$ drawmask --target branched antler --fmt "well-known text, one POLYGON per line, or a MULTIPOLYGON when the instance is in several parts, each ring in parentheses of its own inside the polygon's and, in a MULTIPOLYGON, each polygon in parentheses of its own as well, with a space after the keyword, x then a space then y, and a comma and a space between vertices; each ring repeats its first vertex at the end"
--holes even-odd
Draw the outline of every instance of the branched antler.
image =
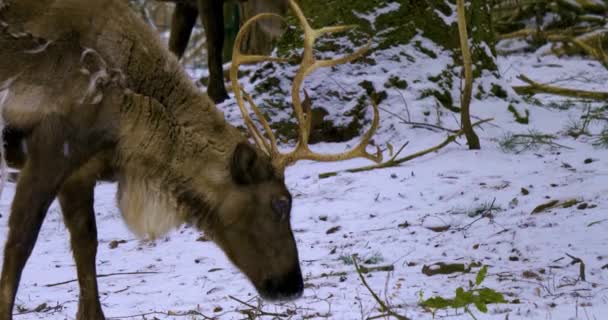
POLYGON ((368 153, 366 149, 378 127, 379 121, 379 108, 372 100, 374 115, 370 129, 363 135, 359 144, 352 149, 341 153, 333 154, 325 154, 312 151, 308 144, 312 122, 310 98, 304 89, 304 101, 300 97, 300 91, 305 77, 320 68, 334 66, 352 61, 364 55, 370 48, 370 43, 356 50, 352 53, 335 59, 321 60, 316 59, 314 55, 314 43, 320 37, 326 34, 346 31, 353 28, 353 26, 336 26, 313 29, 294 0, 289 0, 290 5, 304 31, 304 41, 302 61, 292 83, 291 94, 294 111, 298 125, 298 139, 295 149, 285 154, 278 152, 277 141, 268 123, 253 100, 238 83, 238 69, 241 64, 245 64, 269 61, 283 62, 287 59, 267 56, 251 55, 245 55, 239 50, 244 34, 253 23, 261 19, 271 17, 281 17, 274 14, 265 13, 257 15, 245 23, 239 32, 235 40, 230 75, 234 94, 238 105, 248 129, 257 145, 272 158, 273 165, 278 169, 282 170, 300 160, 331 161, 338 161, 361 157, 377 162, 382 162, 382 155, 378 146, 375 154, 368 153), (244 101, 245 99, 263 126, 267 140, 249 117, 244 101))

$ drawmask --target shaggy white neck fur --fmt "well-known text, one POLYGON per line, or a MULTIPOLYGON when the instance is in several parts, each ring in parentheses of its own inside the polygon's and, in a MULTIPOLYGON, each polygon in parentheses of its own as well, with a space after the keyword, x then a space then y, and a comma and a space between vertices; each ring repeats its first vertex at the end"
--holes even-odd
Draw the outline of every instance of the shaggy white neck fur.
POLYGON ((178 207, 174 198, 170 197, 167 193, 160 190, 160 184, 145 182, 138 179, 128 178, 120 182, 118 198, 118 206, 127 225, 134 234, 141 238, 155 239, 163 236, 173 229, 178 227, 185 222, 183 218, 178 212, 178 207))

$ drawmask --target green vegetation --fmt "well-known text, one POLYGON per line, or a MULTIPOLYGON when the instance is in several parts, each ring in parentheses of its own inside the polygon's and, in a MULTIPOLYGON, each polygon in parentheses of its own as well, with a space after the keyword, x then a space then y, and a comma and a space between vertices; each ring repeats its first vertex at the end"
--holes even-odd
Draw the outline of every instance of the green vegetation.
POLYGON ((511 104, 508 107, 508 111, 509 111, 514 115, 515 119, 515 121, 521 124, 528 124, 529 122, 529 110, 526 109, 525 112, 525 116, 522 116, 520 112, 511 104))
POLYGON ((454 309, 462 309, 474 319, 477 319, 471 309, 471 306, 475 306, 481 313, 487 313, 488 309, 486 305, 490 304, 505 303, 506 301, 503 296, 503 294, 493 289, 481 286, 487 275, 487 266, 483 266, 476 277, 475 283, 470 283, 468 291, 461 287, 458 287, 455 291, 455 298, 446 298, 438 296, 423 300, 421 295, 421 306, 430 310, 434 313, 438 310, 453 308, 454 309))

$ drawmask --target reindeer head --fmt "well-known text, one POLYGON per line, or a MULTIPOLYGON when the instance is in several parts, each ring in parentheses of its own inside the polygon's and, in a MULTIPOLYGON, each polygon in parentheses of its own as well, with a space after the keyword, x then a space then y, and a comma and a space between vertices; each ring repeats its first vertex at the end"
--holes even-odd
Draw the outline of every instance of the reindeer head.
POLYGON ((367 153, 366 148, 378 125, 379 120, 378 109, 374 104, 374 118, 370 129, 354 149, 339 154, 320 154, 310 150, 308 145, 311 123, 309 99, 300 100, 301 86, 305 76, 322 67, 328 67, 351 61, 361 56, 367 51, 368 47, 364 47, 347 56, 332 60, 316 60, 313 55, 314 40, 325 33, 344 31, 351 27, 340 26, 317 29, 312 29, 295 1, 291 0, 290 5, 303 27, 305 36, 303 59, 295 78, 291 89, 293 105, 299 125, 298 141, 294 150, 285 154, 279 152, 276 139, 269 126, 251 97, 244 92, 237 82, 238 67, 244 63, 254 63, 264 61, 283 61, 283 59, 263 56, 243 55, 240 50, 240 45, 248 28, 259 19, 278 16, 271 14, 261 14, 254 17, 244 24, 236 38, 234 45, 231 72, 232 87, 239 107, 248 129, 258 148, 254 148, 244 143, 240 144, 235 148, 230 169, 232 179, 236 186, 228 195, 219 209, 219 216, 223 225, 214 235, 215 241, 220 245, 230 258, 251 280, 263 297, 274 299, 297 297, 303 292, 303 282, 299 265, 297 250, 290 224, 292 198, 284 182, 284 172, 286 167, 302 159, 321 161, 336 161, 362 157, 378 162, 382 160, 379 150, 376 154, 367 153), (266 138, 260 131, 249 116, 244 100, 246 99, 264 128, 266 138))
POLYGON ((299 297, 303 290, 303 281, 300 269, 297 248, 290 224, 292 200, 291 195, 285 186, 283 174, 274 169, 268 156, 246 143, 241 143, 236 146, 230 167, 232 186, 217 209, 218 225, 213 231, 213 239, 223 250, 233 263, 243 271, 252 282, 262 297, 272 300, 290 299, 299 297))

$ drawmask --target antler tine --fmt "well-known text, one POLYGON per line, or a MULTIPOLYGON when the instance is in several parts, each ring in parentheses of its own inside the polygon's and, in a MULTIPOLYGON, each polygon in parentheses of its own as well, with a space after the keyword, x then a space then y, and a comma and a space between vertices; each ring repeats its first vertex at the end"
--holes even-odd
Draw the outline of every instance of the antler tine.
POLYGON ((298 141, 294 150, 286 154, 279 153, 276 139, 267 121, 251 97, 242 88, 238 83, 238 69, 241 64, 265 61, 287 61, 287 59, 264 56, 242 54, 240 47, 245 33, 254 22, 260 19, 268 17, 281 17, 274 14, 261 14, 257 15, 245 23, 237 35, 234 45, 232 63, 230 74, 234 94, 238 105, 247 126, 258 146, 271 156, 274 167, 279 170, 283 170, 288 166, 300 160, 333 161, 338 161, 361 157, 377 162, 382 162, 382 154, 377 146, 376 154, 369 153, 366 149, 379 125, 379 109, 376 103, 372 101, 374 116, 369 130, 363 135, 359 144, 349 151, 335 154, 324 154, 311 151, 308 145, 312 119, 312 115, 310 99, 305 89, 303 102, 300 98, 300 93, 303 81, 306 76, 321 67, 328 67, 352 61, 360 57, 368 51, 372 44, 369 43, 350 54, 338 58, 327 60, 315 60, 313 47, 316 39, 324 34, 345 31, 350 29, 354 26, 338 26, 313 29, 308 22, 295 0, 289 0, 290 6, 300 23, 304 31, 304 47, 301 64, 294 78, 291 90, 292 100, 294 110, 298 124, 298 141), (268 137, 267 141, 249 116, 244 100, 248 102, 251 108, 259 119, 268 137))
POLYGON ((346 152, 334 154, 324 154, 315 152, 309 149, 308 145, 304 145, 299 143, 295 150, 287 154, 278 154, 273 161, 277 167, 283 169, 292 164, 300 160, 311 160, 323 162, 329 162, 346 160, 360 157, 368 159, 377 163, 381 163, 383 161, 383 157, 380 148, 376 146, 376 153, 374 154, 367 152, 366 148, 369 144, 379 125, 379 108, 375 101, 372 100, 373 114, 374 112, 372 123, 369 129, 362 137, 357 146, 346 152))
POLYGON ((238 82, 238 69, 241 64, 248 64, 266 61, 279 62, 287 61, 287 59, 260 55, 246 55, 241 52, 241 46, 244 36, 251 26, 257 21, 266 18, 277 18, 284 19, 279 15, 271 13, 261 13, 251 18, 242 26, 235 39, 233 49, 232 61, 230 71, 230 77, 236 101, 242 115, 245 123, 256 144, 265 152, 270 155, 277 151, 276 140, 267 122, 263 117, 261 113, 249 95, 246 94, 238 82), (256 115, 260 120, 270 140, 270 145, 255 125, 249 114, 243 98, 243 94, 256 115))
POLYGON ((316 39, 324 34, 347 31, 354 26, 343 26, 323 27, 319 29, 313 29, 308 22, 302 11, 294 0, 290 0, 289 5, 296 16, 304 32, 304 44, 302 61, 293 81, 291 91, 293 107, 298 124, 298 141, 294 150, 287 154, 277 154, 273 160, 274 164, 279 168, 283 169, 299 160, 337 161, 361 157, 377 162, 381 162, 383 158, 378 148, 375 155, 366 152, 366 148, 377 128, 379 123, 379 112, 377 106, 374 102, 374 118, 368 132, 364 134, 359 144, 353 150, 337 154, 321 154, 311 151, 308 145, 311 127, 312 114, 310 108, 310 102, 307 94, 304 89, 304 103, 300 98, 300 93, 304 79, 309 74, 322 67, 328 67, 352 61, 360 57, 368 51, 372 44, 369 43, 350 54, 332 60, 317 60, 314 56, 314 51, 313 47, 316 39))
POLYGON ((307 75, 322 67, 331 67, 336 65, 350 62, 355 60, 359 58, 365 54, 371 47, 371 41, 366 44, 366 45, 359 48, 354 52, 352 53, 338 58, 326 60, 318 60, 311 66, 310 66, 305 75, 307 75))
POLYGON ((324 34, 330 33, 341 32, 354 28, 352 25, 325 27, 317 29, 313 29, 308 22, 301 9, 294 0, 290 0, 289 3, 292 10, 295 14, 304 32, 304 44, 302 61, 299 69, 294 78, 291 92, 294 111, 299 124, 298 141, 298 147, 302 147, 308 144, 308 139, 310 132, 310 126, 306 125, 307 121, 300 98, 300 92, 303 80, 309 74, 322 67, 328 67, 352 61, 362 56, 371 47, 370 43, 363 47, 348 55, 336 59, 328 60, 317 60, 314 56, 313 48, 315 40, 324 34))
MULTIPOLYGON (((270 146, 268 143, 263 137, 260 137, 264 147, 266 153, 271 157, 275 155, 278 151, 276 138, 268 122, 255 103, 250 95, 243 91, 243 95, 248 102, 254 112, 261 123, 264 129, 267 134, 270 141, 270 146)), ((254 127, 255 129, 260 136, 259 132, 255 126, 254 127)))

